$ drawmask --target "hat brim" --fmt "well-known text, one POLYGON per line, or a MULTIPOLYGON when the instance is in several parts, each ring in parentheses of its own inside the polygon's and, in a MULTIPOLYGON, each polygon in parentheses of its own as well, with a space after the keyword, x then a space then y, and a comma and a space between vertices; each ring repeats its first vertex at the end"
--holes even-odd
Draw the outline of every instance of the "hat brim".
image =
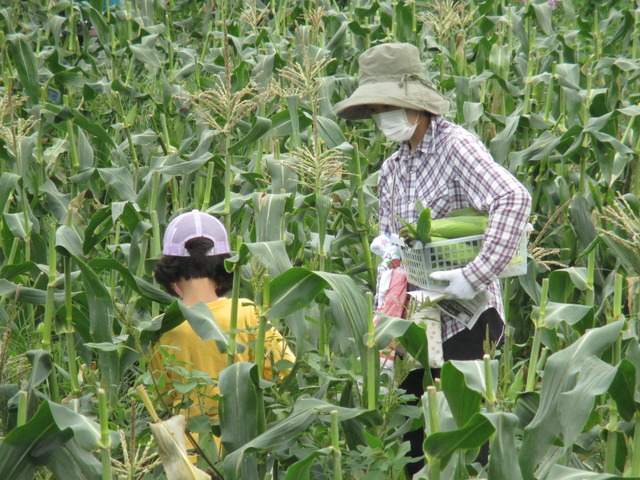
POLYGON ((372 83, 359 86, 349 98, 335 104, 334 111, 337 116, 350 120, 370 119, 372 113, 369 106, 374 104, 383 105, 389 105, 421 111, 426 111, 436 115, 443 115, 449 110, 450 102, 435 89, 420 82, 410 81, 401 87, 397 82, 384 82, 372 83))

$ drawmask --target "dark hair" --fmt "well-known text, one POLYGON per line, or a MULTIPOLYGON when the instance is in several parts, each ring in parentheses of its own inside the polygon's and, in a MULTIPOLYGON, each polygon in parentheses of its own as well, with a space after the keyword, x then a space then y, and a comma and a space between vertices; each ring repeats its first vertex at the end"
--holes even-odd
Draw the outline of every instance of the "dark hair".
POLYGON ((171 285, 181 279, 188 280, 198 278, 208 278, 214 281, 216 285, 216 294, 221 297, 232 288, 233 272, 227 272, 224 266, 224 260, 230 257, 230 254, 207 255, 215 244, 209 239, 201 237, 186 241, 185 246, 190 255, 186 257, 167 255, 162 256, 154 268, 154 276, 156 280, 170 295, 178 296, 171 285))

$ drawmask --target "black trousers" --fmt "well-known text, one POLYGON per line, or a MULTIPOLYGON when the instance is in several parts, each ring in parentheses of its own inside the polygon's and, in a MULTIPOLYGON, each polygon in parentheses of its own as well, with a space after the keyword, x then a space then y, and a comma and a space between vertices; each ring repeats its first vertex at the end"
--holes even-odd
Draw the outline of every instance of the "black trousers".
MULTIPOLYGON (((504 338, 504 325, 496 310, 492 308, 482 313, 472 329, 465 329, 443 342, 443 353, 444 361, 453 360, 471 360, 482 359, 484 352, 483 342, 485 341, 488 326, 490 340, 501 345, 504 338)), ((407 465, 407 473, 412 476, 424 467, 424 455, 422 445, 424 441, 424 428, 419 428, 404 435, 404 440, 410 443, 409 455, 418 461, 407 465)), ((416 369, 411 371, 407 377, 399 386, 408 393, 413 395, 417 398, 410 403, 417 406, 424 392, 422 385, 425 369, 416 369)), ((488 445, 482 448, 476 461, 484 465, 488 459, 488 445)), ((440 378, 440 369, 431 369, 432 378, 440 378)))

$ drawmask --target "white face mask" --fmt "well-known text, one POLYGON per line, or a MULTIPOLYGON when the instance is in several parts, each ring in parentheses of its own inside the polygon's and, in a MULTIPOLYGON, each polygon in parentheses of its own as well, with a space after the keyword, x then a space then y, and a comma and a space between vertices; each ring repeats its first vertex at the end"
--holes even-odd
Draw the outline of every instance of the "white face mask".
POLYGON ((400 142, 409 140, 415 132, 418 122, 411 124, 408 119, 405 109, 398 109, 380 113, 372 114, 372 118, 375 120, 378 127, 389 140, 400 142))

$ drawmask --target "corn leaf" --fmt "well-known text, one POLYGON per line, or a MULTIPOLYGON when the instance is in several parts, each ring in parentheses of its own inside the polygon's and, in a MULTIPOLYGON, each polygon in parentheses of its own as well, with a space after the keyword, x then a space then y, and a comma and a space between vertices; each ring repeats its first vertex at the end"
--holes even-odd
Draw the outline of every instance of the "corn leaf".
POLYGON ((591 411, 594 397, 603 389, 607 389, 604 383, 613 381, 611 372, 603 375, 603 369, 597 368, 602 362, 595 362, 598 356, 616 340, 624 323, 621 320, 602 327, 590 330, 577 341, 565 349, 551 355, 547 361, 541 387, 539 408, 534 418, 524 430, 523 442, 519 455, 519 462, 525 479, 532 479, 534 470, 558 435, 564 429, 568 429, 572 432, 582 429, 591 411), (580 394, 581 406, 567 400, 567 394, 573 391, 580 394), (572 426, 567 425, 572 422, 572 426))

